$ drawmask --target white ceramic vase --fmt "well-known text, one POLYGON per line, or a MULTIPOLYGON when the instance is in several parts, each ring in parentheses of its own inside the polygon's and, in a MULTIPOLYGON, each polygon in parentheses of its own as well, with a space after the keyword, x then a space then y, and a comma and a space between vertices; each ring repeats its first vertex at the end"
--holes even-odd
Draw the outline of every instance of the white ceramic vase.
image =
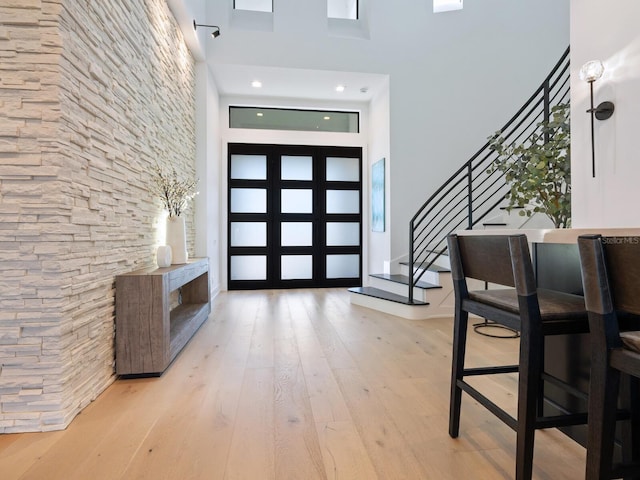
POLYGON ((172 248, 168 245, 163 245, 158 247, 157 251, 156 260, 158 267, 162 268, 169 267, 172 263, 172 248))
POLYGON ((186 235, 185 220, 183 216, 167 217, 166 234, 166 244, 171 247, 172 257, 172 264, 183 264, 187 263, 188 257, 186 242, 186 235))

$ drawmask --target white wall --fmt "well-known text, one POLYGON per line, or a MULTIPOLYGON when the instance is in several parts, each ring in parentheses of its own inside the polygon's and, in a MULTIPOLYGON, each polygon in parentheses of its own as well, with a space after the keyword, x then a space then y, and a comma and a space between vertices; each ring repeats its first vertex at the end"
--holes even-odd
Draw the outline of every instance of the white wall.
MULTIPOLYGON (((370 228, 364 232, 368 247, 368 265, 371 273, 381 273, 387 270, 385 263, 391 258, 389 221, 391 197, 390 192, 390 176, 388 167, 390 154, 390 100, 388 85, 370 102, 369 155, 364 164, 368 166, 369 177, 371 173, 371 165, 383 158, 385 159, 385 232, 372 232, 370 228)), ((364 189, 370 199, 370 185, 366 184, 364 189)))
POLYGON ((196 227, 195 250, 196 256, 207 256, 210 260, 210 287, 214 296, 220 288, 220 257, 219 242, 221 229, 220 224, 220 198, 224 196, 220 189, 221 177, 219 111, 219 95, 208 65, 204 62, 197 62, 196 67, 196 139, 197 143, 196 160, 196 172, 199 179, 199 194, 195 199, 195 213, 196 227))
POLYGON ((636 0, 618 0, 611 2, 600 0, 571 0, 571 66, 572 74, 571 95, 572 113, 572 218, 574 227, 634 227, 640 225, 640 210, 636 209, 638 181, 640 177, 640 159, 638 144, 638 117, 640 113, 640 30, 637 23, 640 18, 640 3, 636 0), (596 149, 596 177, 592 178, 590 117, 585 111, 589 106, 589 86, 579 79, 578 70, 587 60, 598 59, 604 63, 605 71, 603 77, 594 84, 594 105, 606 100, 615 102, 615 114, 606 121, 596 121, 595 135, 596 149))
POLYGON ((387 162, 390 185, 390 206, 388 224, 390 239, 389 258, 396 258, 408 252, 408 220, 432 192, 485 142, 487 137, 505 123, 541 82, 569 44, 569 0, 491 0, 467 2, 461 11, 433 14, 431 1, 409 0, 399 3, 386 0, 370 0, 366 2, 361 36, 335 35, 325 16, 325 10, 315 3, 313 8, 302 7, 299 0, 280 0, 276 3, 272 28, 259 30, 233 24, 228 2, 208 2, 208 21, 220 25, 224 33, 209 50, 208 59, 213 68, 220 63, 389 74, 390 79, 389 122, 390 128, 390 149, 387 162))

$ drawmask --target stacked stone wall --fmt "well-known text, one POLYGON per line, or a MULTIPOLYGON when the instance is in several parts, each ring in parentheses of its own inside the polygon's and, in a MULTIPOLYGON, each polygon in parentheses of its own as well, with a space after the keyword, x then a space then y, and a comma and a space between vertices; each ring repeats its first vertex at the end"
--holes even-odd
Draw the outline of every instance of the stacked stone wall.
MULTIPOLYGON (((0 432, 37 431, 65 428, 74 416, 111 383, 114 377, 114 276, 153 264, 164 221, 160 202, 148 192, 153 164, 174 167, 184 177, 195 175, 194 62, 164 0, 108 0, 84 3, 74 0, 5 0, 0 7, 0 432)), ((187 215, 189 251, 193 255, 194 235, 193 211, 187 215)))

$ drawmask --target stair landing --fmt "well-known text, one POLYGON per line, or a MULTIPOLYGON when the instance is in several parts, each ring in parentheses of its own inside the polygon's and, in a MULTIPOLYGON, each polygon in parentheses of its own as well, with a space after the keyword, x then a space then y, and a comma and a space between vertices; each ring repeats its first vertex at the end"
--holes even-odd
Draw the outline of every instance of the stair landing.
POLYGON ((400 295, 377 288, 373 287, 354 287, 349 289, 350 292, 377 298, 388 301, 410 306, 421 305, 428 305, 428 303, 414 300, 414 301, 410 303, 408 297, 400 295))
POLYGON ((412 320, 421 320, 426 319, 432 316, 432 312, 428 303, 415 300, 410 304, 407 297, 373 287, 355 287, 349 289, 350 295, 350 301, 352 304, 376 310, 392 315, 412 320))

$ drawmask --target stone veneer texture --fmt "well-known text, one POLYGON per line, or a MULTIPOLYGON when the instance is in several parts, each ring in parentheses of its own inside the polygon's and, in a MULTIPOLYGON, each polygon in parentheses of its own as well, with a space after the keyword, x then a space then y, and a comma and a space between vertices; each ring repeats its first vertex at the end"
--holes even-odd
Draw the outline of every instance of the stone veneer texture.
MULTIPOLYGON (((75 416, 114 380, 115 275, 154 264, 162 212, 161 203, 148 192, 151 165, 173 166, 186 176, 195 176, 195 88, 194 63, 165 0, 103 0, 95 2, 72 0, 3 0, 0 4, 0 433, 64 429, 75 416)), ((187 216, 189 252, 193 254, 194 236, 193 211, 187 216)))

